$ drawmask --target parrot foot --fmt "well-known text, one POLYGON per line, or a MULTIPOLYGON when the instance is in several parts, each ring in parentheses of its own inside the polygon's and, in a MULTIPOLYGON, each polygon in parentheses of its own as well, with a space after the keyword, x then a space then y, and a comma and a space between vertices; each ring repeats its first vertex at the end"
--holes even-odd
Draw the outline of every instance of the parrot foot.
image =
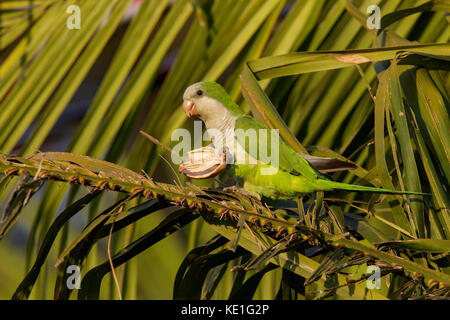
POLYGON ((250 192, 242 188, 240 188, 236 186, 232 186, 223 188, 224 193, 225 192, 229 192, 234 193, 241 194, 250 198, 253 198, 259 201, 261 200, 261 198, 258 194, 250 192))

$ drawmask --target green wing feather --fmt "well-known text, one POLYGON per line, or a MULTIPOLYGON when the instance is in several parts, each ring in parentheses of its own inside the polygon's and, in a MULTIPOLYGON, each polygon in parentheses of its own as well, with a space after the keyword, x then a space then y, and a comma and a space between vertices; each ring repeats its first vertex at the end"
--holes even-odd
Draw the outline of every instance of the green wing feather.
MULTIPOLYGON (((308 161, 301 156, 301 155, 291 148, 280 138, 278 144, 279 150, 279 169, 295 175, 299 174, 309 179, 314 180, 322 177, 320 173, 311 166, 308 161)), ((235 124, 235 131, 241 128, 244 132, 250 128, 255 130, 259 133, 258 129, 263 129, 267 130, 267 150, 266 154, 270 155, 272 151, 271 149, 270 130, 267 126, 256 120, 250 116, 246 115, 237 118, 235 124)), ((263 159, 261 158, 258 146, 258 142, 253 139, 245 139, 245 136, 237 135, 234 137, 241 147, 254 158, 264 163, 267 163, 267 159, 263 159)))

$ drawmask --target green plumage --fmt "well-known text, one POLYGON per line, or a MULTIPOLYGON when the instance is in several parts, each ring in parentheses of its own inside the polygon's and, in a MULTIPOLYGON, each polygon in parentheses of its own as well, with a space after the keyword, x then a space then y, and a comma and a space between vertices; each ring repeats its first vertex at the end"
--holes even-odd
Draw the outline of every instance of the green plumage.
POLYGON ((278 145, 279 159, 276 174, 261 174, 262 170, 271 167, 268 157, 261 157, 260 148, 264 148, 266 155, 270 156, 273 151, 271 147, 270 130, 266 125, 243 113, 239 106, 234 103, 226 91, 218 84, 214 82, 200 82, 189 87, 185 93, 185 98, 195 103, 201 119, 205 122, 206 126, 210 128, 215 119, 211 119, 211 109, 216 108, 213 114, 224 118, 226 123, 229 118, 235 119, 233 127, 225 128, 235 131, 252 129, 257 131, 261 129, 269 131, 267 142, 251 139, 239 135, 235 135, 236 142, 246 153, 257 160, 257 164, 242 164, 236 163, 231 166, 229 174, 242 178, 244 190, 271 198, 292 198, 307 193, 318 191, 346 190, 351 191, 373 192, 393 194, 423 194, 418 192, 401 191, 342 183, 329 180, 310 165, 308 161, 279 138, 278 145), (211 103, 210 99, 206 101, 203 97, 212 98, 221 104, 211 103), (207 114, 210 118, 203 117, 207 114))
MULTIPOLYGON (((313 180, 322 176, 318 171, 311 167, 309 163, 298 153, 287 145, 279 138, 277 143, 279 152, 279 169, 294 174, 298 173, 305 177, 313 180)), ((257 130, 266 130, 270 133, 270 129, 265 125, 253 118, 245 115, 237 117, 235 124, 235 130, 241 129, 246 131, 250 128, 257 130)), ((249 140, 243 141, 240 136, 236 136, 236 141, 253 157, 265 163, 264 159, 260 159, 260 154, 259 141, 253 140, 249 140)), ((271 137, 268 132, 264 147, 267 151, 267 155, 270 156, 273 151, 271 147, 271 137)))
POLYGON ((312 193, 318 191, 326 191, 341 190, 365 192, 371 192, 393 194, 415 194, 420 195, 423 193, 411 192, 405 192, 381 188, 348 184, 342 183, 320 178, 313 180, 307 178, 303 176, 297 176, 281 170, 274 175, 260 175, 261 168, 269 166, 264 164, 258 164, 256 165, 232 165, 230 175, 234 175, 243 179, 243 188, 249 192, 258 194, 262 196, 274 199, 287 199, 296 197, 306 193, 312 193))

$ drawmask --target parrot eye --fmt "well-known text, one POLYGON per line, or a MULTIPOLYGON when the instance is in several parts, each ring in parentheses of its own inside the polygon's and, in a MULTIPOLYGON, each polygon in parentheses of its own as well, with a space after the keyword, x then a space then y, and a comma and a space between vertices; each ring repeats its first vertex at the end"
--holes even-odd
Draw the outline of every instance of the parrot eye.
POLYGON ((203 91, 202 90, 198 90, 197 93, 198 96, 202 96, 203 95, 203 91))

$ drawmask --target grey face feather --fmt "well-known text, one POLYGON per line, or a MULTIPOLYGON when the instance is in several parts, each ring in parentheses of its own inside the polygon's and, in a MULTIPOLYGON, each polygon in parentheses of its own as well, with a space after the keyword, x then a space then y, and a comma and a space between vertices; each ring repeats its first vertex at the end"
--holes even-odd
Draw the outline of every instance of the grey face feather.
POLYGON ((215 98, 210 96, 203 82, 199 82, 188 87, 185 91, 183 97, 185 104, 191 102, 194 106, 195 110, 200 118, 205 124, 208 129, 216 129, 221 131, 229 127, 235 117, 228 110, 220 101, 215 98))

